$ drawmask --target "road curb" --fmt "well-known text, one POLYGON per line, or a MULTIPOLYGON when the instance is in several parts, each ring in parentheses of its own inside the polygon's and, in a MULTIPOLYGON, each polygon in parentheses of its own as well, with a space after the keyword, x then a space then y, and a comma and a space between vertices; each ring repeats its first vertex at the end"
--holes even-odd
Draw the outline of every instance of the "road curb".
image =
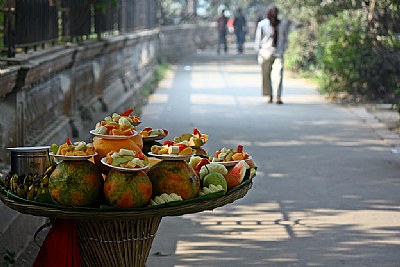
POLYGON ((368 112, 366 107, 349 107, 349 109, 352 113, 356 115, 372 129, 379 137, 381 139, 388 145, 394 147, 400 147, 400 135, 390 130, 388 125, 383 119, 379 117, 379 114, 375 114, 368 112))

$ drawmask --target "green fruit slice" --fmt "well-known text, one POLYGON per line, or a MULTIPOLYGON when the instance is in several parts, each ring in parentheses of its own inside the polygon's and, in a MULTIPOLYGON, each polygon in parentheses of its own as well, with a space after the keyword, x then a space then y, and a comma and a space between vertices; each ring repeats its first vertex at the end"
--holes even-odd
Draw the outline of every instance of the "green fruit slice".
POLYGON ((223 175, 219 173, 215 172, 211 172, 204 177, 203 182, 203 186, 205 187, 209 187, 210 184, 217 185, 221 185, 226 193, 227 191, 227 183, 223 175))

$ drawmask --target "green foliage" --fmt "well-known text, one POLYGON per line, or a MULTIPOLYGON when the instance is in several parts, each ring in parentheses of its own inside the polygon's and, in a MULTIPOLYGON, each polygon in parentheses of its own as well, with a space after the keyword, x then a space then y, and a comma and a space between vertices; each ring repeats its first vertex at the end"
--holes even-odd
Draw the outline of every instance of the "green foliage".
POLYGON ((111 8, 115 8, 117 4, 117 0, 99 0, 95 2, 94 6, 96 10, 99 10, 104 16, 107 13, 107 9, 111 8))
POLYGON ((316 59, 318 63, 318 67, 322 70, 319 80, 322 91, 331 94, 341 92, 345 92, 351 95, 356 95, 361 96, 365 99, 376 100, 376 99, 393 101, 396 97, 395 89, 399 81, 399 72, 397 67, 400 62, 398 53, 389 46, 382 42, 378 42, 367 33, 367 18, 361 11, 345 11, 331 17, 320 28, 318 35, 318 46, 316 52, 316 59))
POLYGON ((134 107, 133 107, 138 114, 139 116, 142 112, 142 108, 147 102, 150 95, 154 92, 157 87, 159 82, 164 78, 165 74, 169 67, 166 63, 161 62, 156 66, 155 67, 152 78, 148 82, 144 83, 140 89, 139 94, 136 99, 134 107))
POLYGON ((158 86, 156 85, 164 78, 165 74, 169 67, 167 66, 169 65, 164 62, 160 62, 155 68, 153 76, 153 80, 152 81, 154 86, 158 86))
POLYGON ((297 73, 300 70, 306 72, 315 70, 316 62, 315 56, 314 52, 317 45, 316 39, 310 37, 310 33, 307 28, 302 28, 291 32, 289 36, 289 46, 287 51, 285 55, 285 67, 297 73))
POLYGON ((329 17, 348 9, 351 10, 360 8, 362 1, 358 0, 351 1, 345 0, 328 1, 308 0, 276 0, 275 2, 280 10, 281 16, 285 16, 289 20, 301 26, 298 28, 293 30, 289 39, 289 47, 286 55, 285 62, 286 66, 293 71, 300 72, 315 72, 317 64, 315 54, 315 50, 317 46, 318 30, 319 28, 329 17))
POLYGON ((5 267, 7 267, 15 263, 15 254, 16 256, 15 252, 11 251, 7 249, 5 253, 4 254, 3 261, 2 261, 0 266, 5 267))
POLYGON ((366 56, 370 42, 367 37, 360 22, 362 18, 358 15, 346 11, 336 16, 331 16, 325 24, 320 27, 316 57, 323 72, 320 78, 320 83, 323 90, 327 92, 340 92, 345 90, 348 85, 352 85, 359 77, 358 66, 366 56))
POLYGON ((384 102, 397 103, 400 93, 400 67, 400 40, 397 35, 400 31, 400 0, 375 0, 375 5, 370 4, 374 1, 354 0, 350 1, 346 0, 325 1, 309 0, 275 0, 282 14, 302 27, 296 29, 291 33, 289 41, 289 48, 286 54, 286 67, 298 73, 312 73, 318 76, 323 92, 331 94, 342 92, 368 100, 384 102))

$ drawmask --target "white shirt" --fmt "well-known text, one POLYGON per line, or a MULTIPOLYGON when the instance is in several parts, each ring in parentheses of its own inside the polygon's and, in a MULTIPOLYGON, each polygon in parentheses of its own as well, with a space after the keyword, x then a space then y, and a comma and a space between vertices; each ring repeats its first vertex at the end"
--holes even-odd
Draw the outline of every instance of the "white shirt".
POLYGON ((260 21, 257 25, 255 40, 255 51, 258 52, 262 49, 269 50, 276 57, 282 57, 284 52, 288 46, 288 25, 287 21, 282 19, 279 24, 278 31, 278 37, 277 46, 273 48, 273 39, 274 31, 273 27, 267 18, 260 21))

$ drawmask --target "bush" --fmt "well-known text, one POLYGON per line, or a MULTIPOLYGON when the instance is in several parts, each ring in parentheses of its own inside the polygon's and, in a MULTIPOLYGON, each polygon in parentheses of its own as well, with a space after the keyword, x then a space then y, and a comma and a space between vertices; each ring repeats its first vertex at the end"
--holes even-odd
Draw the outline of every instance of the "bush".
POLYGON ((314 51, 316 47, 317 43, 314 36, 310 36, 311 31, 308 28, 304 27, 295 30, 290 33, 289 38, 289 44, 287 52, 285 54, 285 64, 286 68, 296 72, 305 72, 314 71, 316 65, 316 61, 314 51))
POLYGON ((344 11, 336 16, 332 16, 320 28, 318 35, 318 44, 316 55, 318 66, 322 71, 319 77, 320 86, 322 91, 329 94, 333 94, 341 92, 345 92, 351 95, 359 95, 369 100, 376 100, 389 101, 393 103, 396 97, 396 89, 399 84, 399 71, 397 67, 400 62, 399 52, 394 49, 396 45, 392 44, 390 46, 385 42, 381 42, 377 39, 370 37, 367 33, 367 23, 366 19, 361 12, 353 11, 344 11))
POLYGON ((318 34, 318 44, 316 54, 318 65, 322 72, 319 78, 321 89, 328 93, 339 92, 345 91, 349 93, 354 93, 358 89, 356 83, 362 77, 358 71, 360 62, 367 60, 367 54, 370 46, 370 42, 365 33, 361 16, 353 16, 347 11, 341 13, 337 16, 331 16, 326 23, 322 25, 318 34))

